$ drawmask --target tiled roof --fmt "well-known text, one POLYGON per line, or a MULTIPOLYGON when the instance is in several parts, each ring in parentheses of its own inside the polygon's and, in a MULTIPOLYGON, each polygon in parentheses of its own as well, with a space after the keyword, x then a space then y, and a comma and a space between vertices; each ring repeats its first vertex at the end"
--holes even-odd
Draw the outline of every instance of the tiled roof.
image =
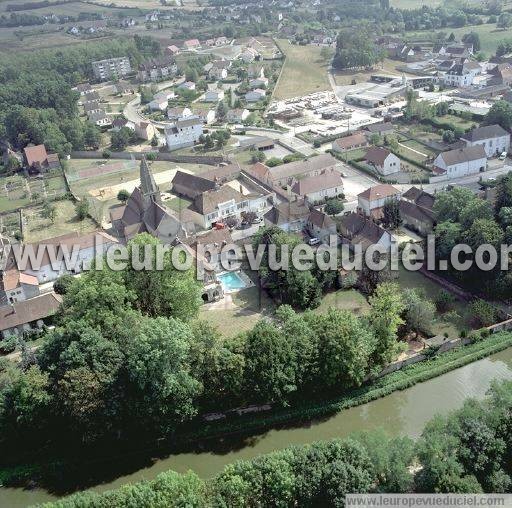
POLYGON ((44 144, 33 146, 27 146, 24 150, 28 165, 30 166, 35 165, 43 165, 47 161, 48 157, 44 144))
POLYGON ((271 173, 274 179, 279 180, 285 178, 307 174, 316 171, 320 171, 339 164, 338 160, 329 154, 322 154, 303 161, 297 161, 271 168, 271 173))
POLYGON ((10 305, 0 307, 0 331, 6 330, 42 319, 46 318, 54 314, 60 306, 61 298, 54 293, 48 293, 37 297, 10 305))
POLYGON ((357 196, 370 201, 372 201, 389 197, 394 196, 400 194, 400 191, 391 185, 389 184, 381 184, 374 186, 367 189, 357 196))
POLYGON ((462 138, 471 142, 481 141, 493 138, 502 137, 510 134, 498 124, 493 125, 485 126, 476 128, 469 132, 463 135, 462 138))
POLYGON ((472 161, 482 159, 486 159, 486 153, 484 147, 481 145, 476 145, 478 146, 466 147, 459 149, 451 150, 446 152, 442 152, 440 155, 444 161, 447 166, 455 165, 460 163, 472 161))
POLYGON ((302 196, 311 193, 319 192, 319 191, 343 186, 343 182, 340 173, 334 170, 332 171, 327 171, 317 176, 312 176, 304 178, 298 181, 293 185, 292 190, 293 192, 302 196))

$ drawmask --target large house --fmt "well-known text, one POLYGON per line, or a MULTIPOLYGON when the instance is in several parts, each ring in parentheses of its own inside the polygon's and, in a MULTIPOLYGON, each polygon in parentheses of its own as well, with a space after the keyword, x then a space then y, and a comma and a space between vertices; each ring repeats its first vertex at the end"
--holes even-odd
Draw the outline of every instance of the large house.
POLYGON ((216 183, 212 180, 201 177, 203 176, 183 172, 185 171, 177 170, 172 181, 172 191, 178 195, 193 200, 200 195, 205 192, 213 190, 216 188, 216 183))
POLYGON ((245 99, 248 103, 252 103, 257 102, 265 98, 266 96, 266 91, 262 89, 256 89, 251 91, 250 91, 245 94, 245 99))
POLYGON ((366 136, 361 132, 355 132, 357 133, 337 139, 332 143, 332 150, 336 152, 342 153, 348 150, 364 147, 368 146, 368 142, 366 136))
POLYGON ((475 145, 443 152, 435 159, 433 170, 437 175, 445 175, 448 179, 455 178, 486 171, 487 166, 487 155, 483 145, 475 145))
POLYGON ((29 300, 25 300, 1 307, 0 308, 0 337, 4 339, 13 335, 22 335, 24 332, 32 330, 40 330, 48 319, 56 313, 61 303, 61 298, 53 292, 35 297, 29 300))
POLYGON ((217 103, 223 100, 225 95, 225 91, 219 88, 218 88, 216 84, 214 85, 210 85, 205 93, 204 100, 204 102, 211 103, 217 103))
POLYGON ((340 172, 333 169, 323 172, 317 176, 311 176, 298 180, 292 187, 292 192, 302 197, 304 197, 312 204, 323 202, 327 199, 337 197, 343 193, 343 183, 340 172))
POLYGON ((27 167, 29 171, 40 172, 45 172, 52 169, 61 167, 60 166, 59 158, 57 154, 48 154, 44 145, 40 144, 41 145, 29 146, 25 147, 24 151, 27 167))
POLYGON ((337 229, 336 224, 333 219, 323 212, 316 209, 312 209, 307 218, 306 225, 307 230, 311 236, 319 239, 323 243, 330 244, 330 236, 337 236, 337 229))
POLYGON ((477 75, 481 74, 483 68, 477 62, 471 61, 466 61, 468 62, 456 64, 442 76, 442 80, 446 85, 456 87, 467 87, 472 85, 477 75))
POLYGON ((7 269, 0 271, 0 307, 7 304, 11 304, 33 298, 40 294, 39 282, 36 276, 25 273, 19 271, 14 264, 7 269))
POLYGON ((147 60, 139 65, 137 76, 138 80, 142 82, 155 81, 163 80, 176 75, 178 68, 174 58, 167 56, 162 56, 164 57, 152 58, 147 60))
POLYGON ((161 194, 144 156, 140 165, 140 186, 135 188, 125 206, 114 208, 111 212, 112 227, 119 237, 126 242, 138 234, 146 232, 161 240, 165 244, 173 243, 178 238, 186 236, 183 226, 175 215, 162 203, 161 194))
POLYGON ((231 66, 231 62, 227 60, 219 60, 208 63, 203 67, 206 73, 208 78, 212 80, 222 80, 227 78, 229 69, 231 66))
POLYGON ((170 151, 192 146, 199 141, 199 139, 203 133, 203 123, 201 119, 195 116, 176 120, 175 123, 164 129, 167 146, 170 151))
POLYGON ((367 164, 375 169, 380 174, 386 176, 399 172, 401 169, 401 163, 398 157, 387 149, 379 147, 370 147, 365 154, 365 160, 367 164))
POLYGON ((293 185, 298 179, 313 176, 319 176, 321 173, 339 169, 342 165, 339 161, 329 154, 322 154, 303 160, 293 162, 274 167, 270 171, 273 182, 277 185, 282 186, 293 185))
POLYGON ((499 125, 498 124, 476 128, 462 136, 461 139, 468 147, 472 147, 480 145, 484 147, 487 157, 490 158, 508 151, 510 147, 510 133, 508 132, 499 125))
POLYGON ((200 48, 201 46, 201 44, 199 40, 197 39, 190 39, 192 40, 188 40, 183 43, 183 46, 185 50, 196 50, 200 48))
POLYGON ((184 107, 176 106, 178 107, 169 108, 167 112, 167 116, 169 120, 174 121, 188 117, 192 116, 192 110, 186 106, 184 107))
POLYGON ((247 109, 233 109, 228 111, 227 115, 227 119, 228 123, 241 123, 245 121, 249 116, 251 112, 247 109))
POLYGON ((388 199, 400 199, 401 195, 401 192, 390 184, 380 184, 375 186, 374 186, 367 189, 358 195, 358 208, 365 216, 372 217, 377 219, 382 218, 384 205, 388 199))

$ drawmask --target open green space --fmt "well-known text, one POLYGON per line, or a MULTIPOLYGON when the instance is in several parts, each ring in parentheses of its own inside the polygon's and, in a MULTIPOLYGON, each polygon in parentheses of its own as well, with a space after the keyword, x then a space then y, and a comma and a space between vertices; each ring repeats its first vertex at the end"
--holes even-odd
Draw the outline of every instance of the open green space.
POLYGON ((54 237, 75 232, 84 233, 93 231, 98 228, 91 219, 87 218, 81 221, 76 217, 75 204, 71 200, 54 201, 52 204, 56 210, 56 215, 53 221, 48 218, 43 217, 42 207, 35 207, 23 211, 24 223, 24 238, 26 242, 35 242, 54 237))
POLYGON ((314 312, 322 313, 326 312, 331 308, 342 310, 348 310, 356 315, 361 315, 367 313, 370 308, 368 301, 360 292, 354 289, 347 290, 341 290, 329 293, 324 296, 320 305, 314 312))
POLYGON ((322 58, 321 53, 322 48, 311 45, 303 46, 290 44, 287 40, 280 39, 276 42, 286 58, 282 73, 274 92, 274 99, 285 99, 309 94, 310 93, 329 90, 330 86, 328 78, 328 73, 329 59, 322 58))

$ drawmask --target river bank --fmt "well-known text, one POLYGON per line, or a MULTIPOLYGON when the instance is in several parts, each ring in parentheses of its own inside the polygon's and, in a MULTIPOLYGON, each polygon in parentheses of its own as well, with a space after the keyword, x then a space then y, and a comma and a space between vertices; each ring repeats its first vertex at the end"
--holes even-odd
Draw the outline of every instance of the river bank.
MULTIPOLYGON (((184 449, 173 452, 151 449, 146 450, 147 458, 135 458, 129 454, 111 457, 109 463, 84 463, 82 471, 84 477, 78 488, 92 487, 99 491, 143 478, 150 478, 167 469, 174 469, 181 472, 192 469, 202 476, 211 476, 227 463, 284 447, 299 438, 299 442, 307 442, 346 434, 356 430, 382 425, 392 432, 403 430, 406 434, 416 436, 421 432, 422 424, 436 412, 456 408, 446 406, 444 395, 449 388, 456 386, 461 390, 454 395, 456 404, 468 396, 483 395, 480 390, 486 391, 496 373, 505 380, 512 376, 507 364, 499 370, 492 368, 492 361, 487 361, 484 374, 480 373, 478 360, 512 346, 512 334, 497 334, 482 341, 412 366, 383 378, 372 385, 358 390, 357 394, 347 395, 320 407, 309 408, 307 415, 285 428, 274 429, 300 409, 290 410, 258 422, 253 418, 250 423, 243 419, 240 423, 251 429, 250 435, 242 438, 231 428, 232 436, 217 437, 215 442, 196 447, 194 451, 184 449), (403 421, 417 421, 412 427, 396 420, 396 415, 402 413, 403 399, 417 383, 413 391, 421 395, 420 405, 407 411, 403 421), (373 414, 376 408, 390 406, 395 408, 392 415, 385 409, 384 417, 373 414), (255 435, 256 423, 275 428, 263 434, 255 435), (452 380, 442 381, 447 372, 453 372, 452 380), (110 469, 106 475, 94 475, 91 471, 101 472, 110 469), (436 404, 428 404, 427 391, 436 404), (474 389, 468 391, 468 386, 476 382, 474 389), (428 387, 432 385, 439 387, 433 392, 428 387), (434 377, 434 381, 418 384, 434 377), (437 399, 437 391, 441 392, 442 398, 437 399), (473 372, 469 377, 465 374, 466 370, 473 372), (462 384, 458 381, 461 377, 465 380, 462 384), (99 484, 102 480, 110 483, 99 484), (281 436, 276 441, 273 436, 281 436), (470 364, 466 369, 460 367, 470 364)), ((25 506, 31 503, 52 499, 67 492, 60 492, 55 496, 41 489, 28 490, 5 488, 0 490, 0 506, 25 506)), ((11 481, 18 475, 26 479, 30 478, 29 469, 21 468, 3 472, 11 475, 11 481)), ((59 464, 61 478, 66 470, 73 471, 75 465, 59 464)), ((504 355, 512 365, 512 348, 504 355)))

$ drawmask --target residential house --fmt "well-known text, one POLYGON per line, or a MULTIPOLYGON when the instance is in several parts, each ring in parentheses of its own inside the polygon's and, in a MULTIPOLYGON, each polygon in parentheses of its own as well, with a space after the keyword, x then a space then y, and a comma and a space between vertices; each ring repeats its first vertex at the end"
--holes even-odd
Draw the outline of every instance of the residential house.
POLYGON ((132 73, 130 62, 127 57, 120 57, 118 58, 111 58, 92 62, 93 73, 95 78, 100 81, 104 81, 112 79, 117 79, 132 73))
POLYGON ((504 129, 499 125, 495 124, 493 125, 485 126, 476 128, 461 136, 461 140, 469 147, 480 145, 484 147, 486 154, 488 158, 494 157, 504 152, 508 152, 510 147, 510 133, 504 129))
POLYGON ((400 208, 400 214, 404 225, 412 229, 425 236, 431 233, 435 224, 435 215, 433 209, 436 197, 418 188, 413 186, 407 192, 403 193, 402 198, 399 204, 400 208))
POLYGON ((56 313, 61 304, 61 297, 52 292, 31 299, 18 302, 6 306, 0 307, 0 336, 4 339, 13 335, 17 336, 23 334, 23 332, 42 329, 44 323, 56 313))
POLYGON ((164 96, 155 96, 151 102, 149 102, 148 106, 151 111, 166 111, 168 107, 169 100, 164 96))
POLYGON ((482 73, 482 68, 480 64, 474 61, 467 61, 467 62, 454 65, 441 79, 446 85, 454 87, 468 87, 472 85, 476 76, 482 73))
POLYGON ((319 239, 323 243, 329 245, 332 236, 335 240, 335 245, 337 245, 337 229, 336 224, 333 219, 323 212, 313 208, 308 215, 306 223, 306 228, 311 236, 319 239))
POLYGON ((135 124, 132 122, 123 117, 117 117, 119 118, 115 118, 112 122, 112 131, 116 132, 120 130, 124 127, 131 129, 133 131, 135 131, 135 124))
POLYGON ((112 122, 111 118, 106 114, 104 110, 100 110, 102 111, 92 113, 88 115, 88 120, 92 123, 100 127, 111 126, 112 122))
POLYGON ((342 243, 350 245, 352 249, 360 248, 363 253, 372 245, 378 245, 386 251, 390 251, 392 243, 392 237, 390 233, 368 218, 358 213, 351 212, 341 217, 338 226, 338 231, 342 238, 342 243))
POLYGON ((211 103, 216 103, 222 101, 224 98, 225 94, 224 90, 218 88, 216 84, 214 85, 209 85, 208 89, 205 94, 204 98, 204 102, 211 103))
POLYGON ((140 185, 134 189, 125 206, 114 209, 111 213, 112 228, 121 239, 128 241, 138 234, 146 232, 161 240, 165 245, 173 243, 178 239, 186 236, 186 232, 183 226, 174 213, 163 204, 160 191, 155 181, 152 173, 144 156, 140 165, 140 185))
POLYGON ((217 271, 224 271, 221 261, 221 256, 220 251, 224 246, 233 244, 233 239, 230 232, 226 227, 222 229, 212 229, 204 233, 198 234, 182 241, 196 251, 196 253, 199 247, 205 255, 205 257, 211 267, 217 271))
POLYGON ((249 116, 251 112, 247 109, 233 109, 228 111, 227 115, 227 119, 228 123, 241 123, 245 121, 249 116))
POLYGON ((326 199, 337 197, 343 193, 343 183, 340 172, 334 169, 330 169, 322 172, 319 176, 311 176, 299 179, 292 187, 292 192, 302 197, 307 199, 309 203, 314 204, 325 202, 326 199))
POLYGON ((358 209, 366 216, 378 219, 382 218, 383 214, 383 208, 387 200, 392 199, 400 200, 401 192, 390 184, 378 184, 380 185, 373 186, 367 189, 358 195, 358 209))
POLYGON ((263 78, 265 77, 265 69, 263 65, 259 63, 253 63, 248 66, 248 76, 250 79, 263 78))
POLYGON ((79 103, 79 104, 83 104, 84 106, 91 103, 97 103, 101 102, 101 98, 98 92, 96 91, 89 91, 91 92, 87 92, 80 98, 79 103))
POLYGON ((201 45, 199 40, 197 39, 192 39, 184 42, 183 45, 184 49, 190 51, 200 49, 201 45))
POLYGON ((222 80, 228 78, 228 72, 232 64, 229 60, 216 60, 205 65, 204 69, 208 78, 211 80, 222 80))
POLYGON ((264 99, 266 96, 266 91, 262 89, 255 89, 245 94, 245 100, 249 103, 254 103, 264 99))
POLYGON ((497 65, 488 72, 492 76, 487 82, 488 85, 503 85, 508 86, 512 85, 512 65, 509 63, 503 63, 497 65))
POLYGON ((90 84, 88 83, 82 83, 84 84, 80 84, 73 88, 78 92, 79 92, 80 96, 83 96, 92 91, 92 88, 90 84))
POLYGON ((292 162, 271 168, 270 170, 273 181, 276 185, 284 187, 288 185, 293 185, 298 180, 302 178, 318 176, 324 172, 335 170, 339 170, 342 164, 335 158, 329 154, 322 154, 303 160, 292 162))
POLYGON ((138 80, 142 82, 155 81, 159 81, 167 79, 176 75, 178 68, 174 58, 169 56, 163 56, 161 57, 148 59, 139 65, 137 76, 138 80))
POLYGON ((195 91, 196 89, 196 84, 193 82, 189 81, 185 81, 178 86, 179 89, 182 89, 191 91, 195 91))
POLYGON ((167 111, 167 115, 169 120, 174 121, 192 116, 192 110, 187 107, 174 107, 172 108, 171 108, 167 111))
POLYGON ((295 200, 274 205, 264 216, 264 222, 265 226, 276 226, 286 232, 290 232, 299 233, 303 231, 306 226, 310 212, 310 208, 306 200, 295 200))
POLYGON ((484 146, 480 145, 468 146, 444 152, 438 155, 434 162, 433 172, 440 176, 443 175, 449 179, 456 178, 485 171, 487 167, 487 155, 484 146))
POLYGON ((178 119, 171 125, 165 128, 165 135, 167 146, 170 151, 191 146, 198 142, 199 139, 203 133, 203 121, 197 117, 187 117, 189 118, 178 119))
POLYGON ((268 87, 269 83, 269 79, 265 77, 260 77, 252 79, 249 82, 249 87, 252 89, 264 89, 268 87))
POLYGON ((368 146, 368 141, 364 133, 360 132, 357 132, 351 135, 336 139, 332 144, 332 150, 339 153, 343 153, 346 151, 354 149, 368 146))
POLYGON ((366 152, 364 159, 368 165, 376 170, 381 175, 385 176, 399 172, 401 169, 401 161, 397 156, 385 148, 377 147, 370 147, 366 152))
POLYGON ((138 138, 145 140, 152 140, 156 133, 155 127, 151 123, 143 121, 135 125, 135 132, 138 138))
POLYGON ((53 281, 63 274, 77 274, 88 268, 93 260, 104 255, 109 247, 117 243, 115 238, 103 231, 80 234, 76 231, 75 232, 48 239, 43 241, 22 246, 23 252, 27 248, 35 252, 42 251, 40 264, 32 266, 30 259, 27 267, 23 270, 25 274, 36 277, 40 284, 53 281))
POLYGON ((24 148, 24 151, 27 168, 31 171, 38 172, 45 172, 51 169, 59 168, 60 164, 58 154, 48 154, 44 145, 40 144, 41 145, 30 145, 24 148))
POLYGON ((181 50, 175 45, 171 45, 166 47, 166 53, 173 57, 179 54, 181 50))
POLYGON ((201 119, 201 120, 204 124, 208 125, 214 122, 216 118, 216 111, 213 109, 203 109, 199 110, 194 110, 194 115, 201 119))
POLYGON ((383 136, 394 133, 394 127, 392 123, 387 122, 385 123, 376 123, 365 126, 364 128, 367 133, 368 138, 373 134, 377 134, 383 136))
POLYGON ((253 48, 248 47, 243 50, 239 56, 239 58, 243 60, 246 63, 250 63, 257 59, 259 59, 261 55, 258 51, 253 48))
POLYGON ((0 270, 0 306, 11 304, 33 298, 40 295, 39 281, 36 276, 21 272, 14 266, 12 266, 5 270, 0 270))
POLYGON ((130 95, 134 93, 135 91, 134 87, 128 83, 122 82, 124 83, 117 83, 114 88, 116 94, 122 96, 130 95))
POLYGON ((85 114, 88 115, 99 112, 104 111, 104 109, 102 105, 98 102, 88 102, 83 105, 85 114))

